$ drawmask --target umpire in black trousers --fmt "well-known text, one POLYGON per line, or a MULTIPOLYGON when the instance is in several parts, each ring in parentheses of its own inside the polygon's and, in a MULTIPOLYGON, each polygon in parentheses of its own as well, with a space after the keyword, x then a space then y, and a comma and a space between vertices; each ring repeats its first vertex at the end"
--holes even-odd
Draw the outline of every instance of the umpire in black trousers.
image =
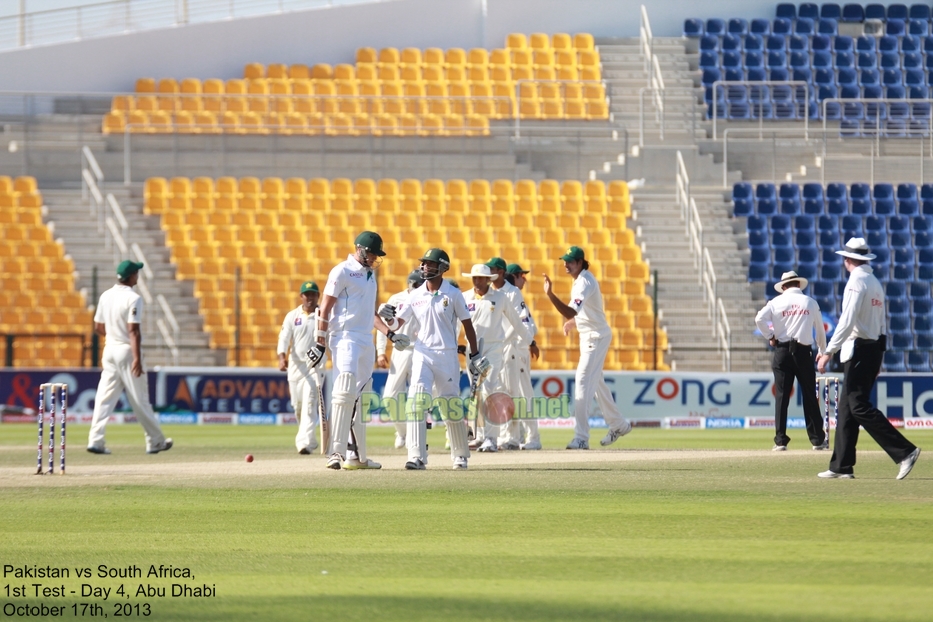
POLYGON ((769 343, 775 348, 772 359, 772 367, 775 385, 775 434, 773 451, 785 451, 790 440, 786 433, 787 418, 795 377, 800 389, 808 437, 815 451, 827 448, 816 390, 815 358, 812 348, 815 336, 820 355, 826 349, 826 338, 822 315, 817 302, 803 293, 808 284, 808 280, 791 271, 783 274, 781 280, 773 287, 781 294, 767 303, 756 316, 756 324, 763 335, 769 336, 769 343))
POLYGON ((885 324, 885 301, 884 290, 869 266, 869 261, 874 258, 863 238, 851 238, 838 254, 844 257, 844 265, 850 274, 844 293, 842 312, 832 339, 818 362, 819 373, 824 372, 834 351, 841 350, 840 358, 844 365, 844 374, 833 453, 828 470, 817 475, 822 478, 852 479, 856 458, 856 447, 861 425, 899 467, 897 479, 902 479, 910 473, 920 453, 920 449, 904 437, 870 401, 870 394, 880 371, 886 345, 885 324))

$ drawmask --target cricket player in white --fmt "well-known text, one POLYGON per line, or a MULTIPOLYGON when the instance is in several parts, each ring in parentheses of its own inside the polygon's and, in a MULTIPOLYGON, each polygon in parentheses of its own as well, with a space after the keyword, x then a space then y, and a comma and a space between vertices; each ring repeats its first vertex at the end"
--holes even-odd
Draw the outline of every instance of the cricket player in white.
POLYGON ((442 412, 451 446, 451 456, 454 470, 467 469, 470 452, 467 440, 467 426, 460 400, 460 368, 457 351, 457 322, 461 323, 471 351, 469 370, 475 377, 489 370, 489 362, 481 353, 463 294, 442 276, 450 267, 449 255, 441 249, 431 248, 421 258, 420 271, 425 281, 423 285, 409 294, 409 303, 400 309, 397 317, 381 316, 394 328, 412 320, 419 322, 418 338, 415 343, 412 365, 412 380, 408 396, 407 448, 408 452, 407 470, 424 470, 426 466, 426 415, 433 408, 426 398, 441 398, 448 406, 442 412))
POLYGON ((94 317, 95 332, 107 338, 101 360, 102 370, 101 377, 95 398, 94 412, 89 435, 87 451, 96 454, 111 454, 110 450, 105 446, 105 428, 120 396, 125 390, 130 406, 145 432, 147 453, 153 454, 171 449, 173 440, 165 437, 149 402, 148 380, 142 364, 140 322, 142 317, 143 299, 132 289, 138 280, 138 272, 143 268, 143 264, 125 260, 117 268, 118 283, 101 295, 94 317))
MULTIPOLYGON (((504 364, 502 370, 504 382, 509 395, 516 399, 516 405, 528 411, 532 408, 533 390, 530 377, 530 350, 533 350, 537 358, 538 352, 534 337, 537 329, 532 319, 520 287, 508 281, 506 275, 510 267, 502 258, 494 257, 487 262, 493 274, 492 288, 504 293, 521 318, 524 330, 516 331, 509 322, 504 320, 505 334, 504 364)), ((537 427, 537 420, 525 419, 523 414, 521 420, 513 419, 506 425, 500 426, 499 447, 507 450, 528 449, 541 449, 537 427), (533 423, 531 441, 526 448, 522 442, 522 424, 533 423)), ((517 274, 523 285, 525 271, 517 274)), ((516 264, 511 265, 521 272, 521 267, 516 264)))
POLYGON ((376 322, 377 285, 374 273, 385 255, 382 238, 374 232, 365 231, 355 238, 355 252, 332 269, 325 286, 317 320, 316 343, 307 353, 312 367, 316 367, 322 362, 327 348, 331 351, 334 380, 332 393, 331 452, 326 467, 332 469, 379 469, 382 465, 366 458, 366 428, 362 416, 354 417, 361 394, 371 383, 375 359, 372 331, 374 327, 387 335, 397 349, 405 349, 411 343, 407 336, 391 333, 382 322, 376 322))
MULTIPOLYGON (((491 287, 494 276, 488 264, 475 264, 470 271, 461 275, 472 277, 474 287, 463 294, 465 299, 477 337, 483 344, 483 355, 489 360, 491 371, 482 384, 480 393, 479 404, 487 404, 486 400, 498 393, 511 397, 506 382, 506 376, 510 371, 505 362, 506 326, 516 332, 527 333, 515 306, 503 289, 497 290, 491 287)), ((482 432, 477 430, 477 439, 482 438, 478 451, 483 452, 496 452, 498 448, 497 442, 500 426, 486 417, 482 432)), ((520 294, 515 287, 505 283, 510 287, 520 294)), ((514 409, 514 403, 510 402, 508 406, 514 409)))
POLYGON ((277 345, 277 354, 280 371, 287 371, 292 406, 299 422, 299 427, 295 442, 299 454, 308 455, 319 446, 313 430, 318 417, 319 401, 323 378, 320 369, 312 368, 303 354, 313 347, 316 328, 315 324, 316 314, 320 292, 317 284, 312 281, 304 281, 300 288, 301 305, 289 312, 284 318, 277 345))
MULTIPOLYGON (((397 400, 401 394, 407 395, 408 388, 411 376, 413 349, 399 350, 394 349, 390 358, 386 357, 388 338, 380 332, 377 332, 376 339, 377 361, 377 367, 389 369, 382 397, 397 400)), ((424 281, 419 271, 414 271, 408 275, 408 289, 391 295, 386 304, 392 306, 397 314, 407 302, 411 291, 420 287, 424 281)), ((406 446, 406 423, 402 417, 403 413, 398 413, 399 420, 394 423, 396 431, 395 438, 395 448, 398 449, 406 446)), ((413 319, 402 326, 396 333, 407 335, 412 342, 416 342, 418 326, 417 320, 413 319)))
POLYGON ((611 343, 612 333, 605 316, 600 288, 594 276, 589 271, 584 251, 573 245, 562 258, 566 271, 574 280, 569 305, 562 302, 552 290, 552 284, 547 274, 543 275, 544 291, 557 310, 568 320, 574 320, 579 333, 581 354, 575 377, 574 406, 575 422, 575 435, 566 449, 589 449, 589 433, 588 410, 595 397, 610 431, 599 443, 606 447, 631 431, 631 423, 622 416, 603 377, 603 365, 611 343))
MULTIPOLYGON (((533 412, 534 391, 531 380, 531 360, 539 358, 540 352, 536 342, 537 327, 528 305, 524 304, 520 316, 531 339, 530 343, 518 333, 514 333, 516 337, 506 348, 507 359, 513 356, 518 360, 518 393, 527 413, 525 418, 519 418, 509 423, 509 440, 518 438, 521 450, 542 450, 537 419, 529 417, 533 412), (518 429, 514 430, 515 425, 518 429)), ((506 274, 511 275, 517 288, 522 291, 527 281, 526 275, 529 271, 524 269, 518 264, 507 264, 506 274)))

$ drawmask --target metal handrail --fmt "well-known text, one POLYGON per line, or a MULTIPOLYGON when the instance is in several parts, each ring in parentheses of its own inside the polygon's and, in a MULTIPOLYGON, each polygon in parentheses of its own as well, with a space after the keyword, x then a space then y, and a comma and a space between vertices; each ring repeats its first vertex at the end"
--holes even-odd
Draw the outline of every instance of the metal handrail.
MULTIPOLYGON (((804 101, 805 108, 804 123, 804 134, 808 137, 809 127, 810 97, 809 83, 802 81, 775 81, 771 80, 753 81, 734 81, 718 80, 713 83, 711 87, 713 91, 712 128, 713 140, 718 140, 717 128, 718 114, 718 104, 719 98, 716 96, 718 91, 717 86, 721 87, 736 86, 773 86, 771 85, 798 87, 802 86, 806 89, 807 95, 804 101)), ((759 125, 763 128, 763 120, 759 114, 759 125)))
POLYGON ((644 96, 646 92, 652 92, 652 98, 655 102, 660 92, 661 106, 655 105, 655 120, 659 125, 660 139, 664 140, 666 126, 665 121, 667 117, 664 108, 665 101, 686 101, 691 102, 691 114, 692 130, 696 130, 696 107, 697 99, 694 87, 674 87, 667 89, 662 87, 658 89, 654 87, 641 87, 638 92, 639 106, 639 146, 644 146, 644 138, 646 133, 645 124, 645 111, 644 96), (686 94, 678 95, 671 95, 670 91, 679 91, 686 94))
POLYGON ((112 193, 107 193, 106 200, 116 221, 120 226, 123 233, 126 233, 129 227, 129 224, 124 214, 115 197, 112 193))
POLYGON ((718 317, 719 337, 720 347, 723 353, 723 359, 724 371, 731 372, 731 366, 732 336, 731 329, 722 299, 718 299, 718 308, 719 312, 718 317))
POLYGON ((644 70, 648 75, 647 87, 652 87, 652 72, 653 68, 651 61, 653 54, 653 36, 645 5, 640 5, 640 14, 639 35, 641 51, 644 58, 644 70))
POLYGON ((390 0, 276 0, 273 6, 268 0, 179 0, 169 2, 165 0, 113 0, 106 2, 85 4, 78 6, 29 12, 22 10, 17 14, 0 18, 0 32, 16 33, 15 40, 0 40, 0 50, 65 42, 118 34, 228 20, 237 18, 279 14, 303 10, 333 8, 339 6, 394 1, 390 0))

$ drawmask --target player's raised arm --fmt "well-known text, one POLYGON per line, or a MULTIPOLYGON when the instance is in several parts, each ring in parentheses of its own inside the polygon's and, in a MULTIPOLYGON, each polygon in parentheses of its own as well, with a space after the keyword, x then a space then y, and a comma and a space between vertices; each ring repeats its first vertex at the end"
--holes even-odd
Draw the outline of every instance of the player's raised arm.
POLYGON ((551 280, 545 272, 543 275, 543 281, 544 291, 553 305, 563 317, 569 320, 575 318, 577 312, 559 299, 553 291, 551 280))

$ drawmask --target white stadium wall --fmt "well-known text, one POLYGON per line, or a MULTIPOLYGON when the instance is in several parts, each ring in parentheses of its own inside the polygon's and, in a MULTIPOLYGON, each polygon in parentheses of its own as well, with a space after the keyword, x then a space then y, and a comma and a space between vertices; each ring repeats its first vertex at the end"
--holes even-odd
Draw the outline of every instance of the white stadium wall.
MULTIPOLYGON (((119 92, 132 91, 137 77, 239 78, 246 63, 352 63, 358 47, 500 47, 509 32, 589 32, 598 37, 638 36, 640 2, 636 0, 439 0, 398 0, 391 2, 336 7, 155 30, 47 46, 0 52, 0 82, 4 91, 119 92)), ((647 12, 656 36, 679 36, 686 17, 772 17, 776 2, 760 0, 726 0, 686 4, 677 0, 653 0, 647 12)))

